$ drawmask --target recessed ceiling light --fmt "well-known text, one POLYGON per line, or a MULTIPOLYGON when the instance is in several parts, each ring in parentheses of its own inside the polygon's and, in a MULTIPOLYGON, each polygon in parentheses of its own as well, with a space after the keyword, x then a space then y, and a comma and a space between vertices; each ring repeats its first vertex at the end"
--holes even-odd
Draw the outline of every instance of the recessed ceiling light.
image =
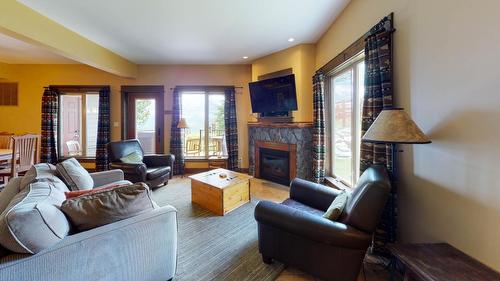
POLYGON ((291 37, 288 39, 288 42, 293 42, 295 39, 291 37))
POLYGON ((248 59, 248 56, 244 56, 241 58, 245 59, 248 59))

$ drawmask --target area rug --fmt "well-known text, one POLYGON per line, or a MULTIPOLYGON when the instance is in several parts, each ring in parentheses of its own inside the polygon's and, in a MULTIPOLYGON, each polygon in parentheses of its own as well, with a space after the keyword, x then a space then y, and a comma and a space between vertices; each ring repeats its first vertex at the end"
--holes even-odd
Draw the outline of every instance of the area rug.
POLYGON ((178 211, 178 262, 177 273, 174 280, 187 280, 191 281, 198 280, 236 280, 240 281, 251 280, 274 280, 285 269, 283 264, 275 262, 271 265, 264 264, 258 251, 257 224, 253 216, 254 210, 257 200, 253 200, 224 216, 217 216, 209 211, 191 203, 190 182, 185 178, 173 178, 166 187, 157 188, 153 193, 153 197, 160 206, 168 204, 173 205, 178 211))

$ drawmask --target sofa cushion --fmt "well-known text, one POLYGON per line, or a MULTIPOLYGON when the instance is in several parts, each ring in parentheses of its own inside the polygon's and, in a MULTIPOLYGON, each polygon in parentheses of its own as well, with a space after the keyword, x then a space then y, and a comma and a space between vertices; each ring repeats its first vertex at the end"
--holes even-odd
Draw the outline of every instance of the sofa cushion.
POLYGON ((0 214, 5 210, 10 203, 14 196, 20 192, 21 180, 23 179, 19 177, 18 178, 14 178, 10 180, 9 181, 5 187, 1 190, 0 195, 0 214))
POLYGON ((337 195, 323 216, 324 217, 330 220, 335 221, 339 218, 343 211, 347 203, 348 199, 348 193, 344 191, 337 195))
POLYGON ((119 159, 124 163, 135 164, 139 164, 143 163, 143 157, 142 153, 138 152, 139 151, 135 151, 119 159))
POLYGON ((0 215, 0 244, 5 248, 14 252, 34 254, 52 246, 64 238, 68 233, 70 229, 70 224, 59 208, 65 199, 64 193, 59 191, 51 182, 38 181, 30 184, 24 189, 19 192, 11 201, 9 205, 0 215))
POLYGON ((110 190, 104 190, 94 193, 80 196, 68 199, 62 204, 61 210, 67 215, 71 222, 78 230, 83 231, 125 219, 155 209, 157 205, 154 202, 151 197, 150 191, 146 184, 142 183, 138 184, 123 186, 110 190))
POLYGON ((294 200, 290 199, 287 199, 280 204, 285 205, 293 208, 299 210, 315 215, 320 216, 321 216, 325 213, 323 211, 316 209, 306 205, 294 200))
POLYGON ((56 177, 57 173, 56 165, 55 167, 54 165, 47 163, 40 163, 32 166, 26 173, 22 178, 21 183, 20 189, 24 189, 29 184, 41 179, 45 178, 49 178, 56 177))
POLYGON ((101 186, 94 188, 97 189, 106 188, 111 186, 122 185, 129 185, 134 184, 131 181, 127 180, 118 180, 120 181, 116 181, 108 184, 105 184, 101 186))
POLYGON ((155 179, 159 177, 170 173, 171 168, 168 166, 164 167, 154 168, 147 169, 147 179, 150 180, 155 179))
POLYGON ((70 190, 77 190, 92 189, 94 186, 94 182, 91 176, 86 169, 82 167, 80 163, 74 158, 70 158, 58 164, 57 165, 57 170, 66 184, 70 190))

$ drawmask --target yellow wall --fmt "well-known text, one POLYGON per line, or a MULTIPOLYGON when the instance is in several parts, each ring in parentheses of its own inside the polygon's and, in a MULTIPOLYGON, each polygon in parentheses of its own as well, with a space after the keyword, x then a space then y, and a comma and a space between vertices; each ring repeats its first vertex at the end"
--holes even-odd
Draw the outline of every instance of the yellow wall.
POLYGON ((313 113, 312 112, 313 107, 312 92, 312 77, 314 73, 315 53, 315 46, 312 44, 301 44, 272 54, 256 60, 252 62, 252 80, 257 81, 259 76, 265 74, 285 69, 292 68, 295 75, 297 92, 298 110, 293 112, 294 120, 296 122, 312 122, 313 113))
POLYGON ((500 150, 498 143, 500 132, 497 128, 500 123, 500 103, 498 69, 500 54, 494 47, 500 44, 498 33, 500 1, 494 0, 475 1, 461 0, 381 0, 375 1, 353 0, 318 42, 316 52, 316 68, 320 67, 356 40, 383 17, 394 11, 396 29, 394 51, 395 96, 397 105, 406 108, 416 122, 431 138, 434 143, 426 145, 400 146, 405 151, 397 155, 399 163, 399 218, 401 240, 413 242, 446 241, 495 269, 500 271, 500 203, 500 191, 498 177, 500 150))
POLYGON ((7 77, 8 69, 8 65, 0 62, 0 79, 4 79, 3 78, 7 77))
MULTIPOLYGON (((0 106, 0 131, 6 131, 18 133, 32 132, 39 133, 41 121, 41 98, 44 86, 53 85, 111 85, 111 123, 118 122, 118 126, 112 128, 111 140, 118 140, 121 136, 121 120, 120 89, 121 85, 165 85, 165 110, 172 110, 172 93, 170 89, 178 85, 228 85, 243 86, 243 90, 238 88, 236 97, 239 138, 239 153, 241 160, 241 167, 248 168, 248 149, 247 122, 250 111, 248 85, 251 79, 251 65, 175 66, 158 66, 150 65, 138 66, 138 79, 128 79, 116 76, 88 66, 80 65, 7 65, 6 77, 8 81, 19 83, 19 105, 14 107, 6 106, 0 106)), ((171 116, 165 115, 165 151, 169 151, 171 116)))

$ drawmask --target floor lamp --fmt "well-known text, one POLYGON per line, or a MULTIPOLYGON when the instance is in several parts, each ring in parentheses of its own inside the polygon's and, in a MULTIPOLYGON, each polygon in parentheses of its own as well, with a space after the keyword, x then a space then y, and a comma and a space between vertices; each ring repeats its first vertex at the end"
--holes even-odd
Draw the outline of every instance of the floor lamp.
MULTIPOLYGON (((181 142, 182 150, 181 148, 183 155, 185 152, 184 148, 185 146, 185 131, 188 127, 188 125, 185 118, 180 118, 179 123, 178 121, 177 128, 181 130, 182 130, 182 138, 181 142)), ((184 175, 185 166, 185 162, 183 161, 182 160, 182 165, 181 169, 182 169, 181 173, 181 177, 185 176, 184 175)))
POLYGON ((401 108, 390 108, 382 111, 363 136, 361 141, 383 144, 392 144, 391 162, 392 162, 390 173, 393 186, 393 192, 391 192, 391 198, 389 202, 389 221, 388 223, 390 232, 386 234, 389 236, 384 243, 396 241, 396 204, 395 200, 396 190, 396 171, 395 154, 397 151, 396 146, 399 144, 427 144, 432 142, 421 130, 406 112, 401 108))

